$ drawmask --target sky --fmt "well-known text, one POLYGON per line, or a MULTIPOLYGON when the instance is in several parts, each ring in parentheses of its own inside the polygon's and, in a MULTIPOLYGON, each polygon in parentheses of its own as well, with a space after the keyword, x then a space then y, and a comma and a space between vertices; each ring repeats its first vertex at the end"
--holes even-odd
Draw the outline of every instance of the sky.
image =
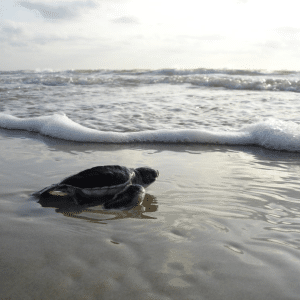
POLYGON ((273 1, 269 0, 120 0, 0 0, 0 70, 34 70, 107 69, 152 69, 175 68, 214 68, 280 70, 300 70, 300 24, 298 0, 273 1))

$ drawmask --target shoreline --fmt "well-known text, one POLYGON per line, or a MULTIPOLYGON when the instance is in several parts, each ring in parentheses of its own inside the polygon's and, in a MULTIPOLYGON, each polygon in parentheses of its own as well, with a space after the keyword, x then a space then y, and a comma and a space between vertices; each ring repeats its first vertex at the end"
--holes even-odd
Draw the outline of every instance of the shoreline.
MULTIPOLYGON (((206 129, 163 129, 121 132, 96 130, 79 124, 70 119, 64 114, 55 114, 48 116, 21 118, 3 113, 0 114, 0 126, 5 135, 5 130, 10 130, 23 132, 23 136, 33 136, 38 133, 39 139, 46 138, 52 138, 67 142, 88 143, 105 144, 110 145, 114 144, 121 145, 141 144, 166 145, 203 145, 254 146, 259 146, 266 149, 293 152, 300 152, 299 143, 300 143, 299 126, 297 123, 290 121, 283 121, 270 118, 266 120, 251 124, 238 129, 234 129, 229 131, 223 129, 218 131, 206 129)), ((14 131, 11 135, 17 135, 14 131)))

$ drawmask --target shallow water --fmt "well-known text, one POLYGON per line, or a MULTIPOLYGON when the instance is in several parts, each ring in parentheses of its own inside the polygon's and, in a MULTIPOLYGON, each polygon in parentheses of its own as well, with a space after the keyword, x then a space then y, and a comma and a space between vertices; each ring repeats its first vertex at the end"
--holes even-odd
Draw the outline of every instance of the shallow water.
POLYGON ((276 72, 206 69, 197 69, 181 70, 171 69, 169 70, 103 70, 41 71, 37 72, 31 71, 0 72, 0 128, 19 129, 38 132, 43 135, 80 142, 119 143, 145 142, 150 143, 182 143, 242 145, 255 145, 277 150, 300 151, 300 127, 298 94, 300 90, 300 72, 276 72))
POLYGON ((237 147, 206 145, 153 145, 149 144, 113 145, 86 144, 74 143, 42 137, 37 134, 17 131, 0 130, 1 143, 0 218, 1 233, 0 264, 2 297, 14 299, 117 299, 298 299, 300 290, 298 283, 300 264, 299 182, 300 154, 267 150, 257 147, 237 147), (101 206, 88 208, 83 211, 73 209, 60 211, 53 208, 43 208, 30 194, 71 174, 89 167, 103 164, 119 164, 133 167, 148 165, 161 171, 158 180, 146 190, 147 194, 144 203, 136 209, 129 211, 103 211, 101 206))
POLYGON ((193 129, 226 130, 239 129, 244 126, 273 118, 284 121, 300 122, 298 94, 300 90, 300 74, 296 72, 268 72, 258 71, 193 69, 187 70, 177 70, 129 70, 125 71, 111 70, 82 70, 51 72, 43 71, 39 72, 29 71, 0 72, 0 111, 9 114, 20 117, 31 117, 51 115, 55 113, 64 113, 72 120, 84 126, 102 131, 131 132, 144 130, 171 129, 193 129))

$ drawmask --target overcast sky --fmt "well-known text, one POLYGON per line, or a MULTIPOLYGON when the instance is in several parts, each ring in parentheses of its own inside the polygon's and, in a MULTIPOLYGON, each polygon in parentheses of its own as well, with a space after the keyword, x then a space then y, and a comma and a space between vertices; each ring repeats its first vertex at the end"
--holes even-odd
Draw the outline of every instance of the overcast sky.
POLYGON ((300 31, 299 0, 275 1, 271 0, 121 0, 0 0, 0 70, 43 69, 63 70, 68 69, 136 69, 183 68, 227 68, 250 69, 285 69, 300 70, 300 31))

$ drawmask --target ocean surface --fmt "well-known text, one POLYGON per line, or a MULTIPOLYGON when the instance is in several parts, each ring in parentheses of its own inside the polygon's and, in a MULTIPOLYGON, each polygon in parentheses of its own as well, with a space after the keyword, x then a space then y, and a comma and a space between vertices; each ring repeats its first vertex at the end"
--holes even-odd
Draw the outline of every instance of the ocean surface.
POLYGON ((246 145, 256 145, 270 149, 293 151, 300 151, 300 120, 299 111, 300 73, 291 71, 276 71, 271 72, 255 70, 194 69, 188 70, 165 69, 161 70, 82 70, 58 71, 24 71, 0 72, 0 127, 10 129, 22 129, 57 138, 83 142, 114 143, 142 142, 159 143, 180 143, 246 145))
POLYGON ((0 72, 0 299, 45 299, 104 300, 115 299, 134 300, 299 300, 300 286, 300 73, 291 71, 193 69, 189 70, 80 70, 58 71, 48 70, 0 72), (132 167, 149 166, 158 170, 160 174, 156 182, 147 187, 144 200, 131 210, 106 210, 101 206, 76 206, 41 202, 31 194, 78 172, 99 165, 117 165, 132 167))

